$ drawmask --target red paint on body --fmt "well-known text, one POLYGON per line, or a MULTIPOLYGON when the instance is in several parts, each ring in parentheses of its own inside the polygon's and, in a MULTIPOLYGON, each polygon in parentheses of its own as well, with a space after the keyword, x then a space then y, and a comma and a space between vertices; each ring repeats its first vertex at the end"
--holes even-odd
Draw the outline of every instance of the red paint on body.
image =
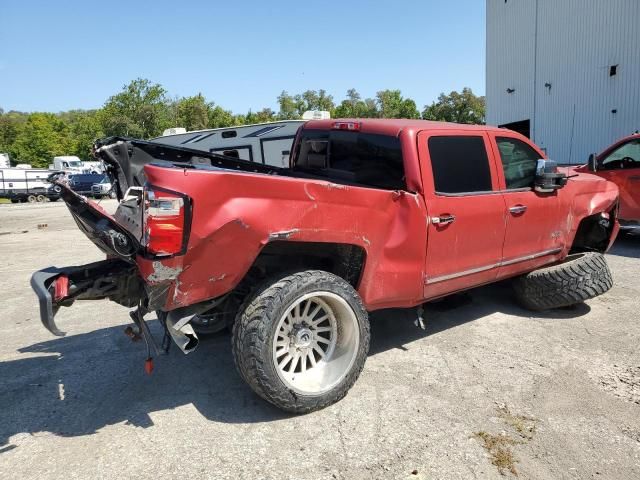
MULTIPOLYGON (((142 277, 152 284, 159 264, 176 272, 175 277, 161 279, 171 284, 165 307, 170 310, 220 296, 234 288, 247 272, 264 246, 275 239, 296 242, 326 242, 357 245, 366 251, 365 265, 357 289, 367 309, 415 306, 426 300, 528 271, 559 260, 567 255, 581 220, 588 215, 612 209, 618 195, 616 185, 585 173, 571 179, 565 187, 550 194, 540 194, 533 191, 507 191, 495 137, 513 137, 528 143, 544 158, 543 153, 525 137, 504 129, 411 120, 366 120, 359 120, 361 132, 398 136, 402 145, 408 191, 401 193, 372 188, 340 185, 328 181, 220 170, 194 170, 146 165, 145 172, 149 184, 188 195, 192 201, 192 219, 186 254, 166 259, 136 258, 142 277), (448 197, 435 194, 426 140, 432 135, 476 135, 483 138, 489 157, 493 191, 486 195, 448 197), (456 222, 443 227, 434 226, 429 218, 443 214, 456 215, 456 222), (509 215, 509 206, 526 204, 528 210, 522 215, 509 215), (545 251, 553 252, 526 260, 521 257, 545 251), (472 272, 457 277, 459 272, 472 272)), ((307 122, 305 129, 331 129, 335 120, 307 122)))

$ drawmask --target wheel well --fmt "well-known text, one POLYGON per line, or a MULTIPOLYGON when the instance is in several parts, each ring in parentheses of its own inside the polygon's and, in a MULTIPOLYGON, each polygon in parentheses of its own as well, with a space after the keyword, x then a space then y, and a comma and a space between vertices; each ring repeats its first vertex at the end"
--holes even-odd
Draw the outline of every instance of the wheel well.
POLYGON ((581 221, 575 236, 571 250, 571 253, 594 251, 604 253, 607 249, 613 228, 614 219, 612 211, 609 216, 605 217, 601 212, 584 218, 581 221))
POLYGON ((365 259, 365 251, 361 246, 346 244, 311 242, 274 241, 267 244, 256 259, 250 271, 261 276, 271 275, 283 271, 288 271, 310 269, 318 269, 330 272, 348 281, 356 289, 363 270, 365 259))

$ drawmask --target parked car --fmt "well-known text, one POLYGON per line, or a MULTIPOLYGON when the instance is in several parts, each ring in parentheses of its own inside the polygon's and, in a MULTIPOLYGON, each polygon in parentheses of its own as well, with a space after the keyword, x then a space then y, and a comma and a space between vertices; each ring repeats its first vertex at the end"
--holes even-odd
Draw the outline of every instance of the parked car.
POLYGON ((91 193, 94 198, 102 198, 107 197, 112 198, 116 198, 116 194, 112 184, 108 176, 103 174, 103 178, 98 182, 92 185, 91 189, 91 193))
POLYGON ((593 154, 586 165, 576 168, 576 171, 593 173, 616 184, 620 191, 620 204, 619 219, 622 229, 640 229, 640 133, 635 133, 619 140, 610 146, 598 155, 593 154))
POLYGON ((74 174, 68 176, 68 186, 74 191, 82 195, 92 195, 93 191, 92 187, 96 184, 98 184, 106 179, 108 182, 108 177, 103 174, 94 174, 89 173, 85 174, 74 174))
POLYGON ((297 132, 288 168, 280 168, 181 147, 115 137, 96 143, 95 152, 113 173, 120 204, 113 217, 62 184, 64 201, 84 233, 108 256, 104 261, 76 267, 48 268, 34 273, 31 283, 39 299, 42 324, 55 335, 63 335, 53 319, 61 306, 69 307, 77 300, 109 299, 126 307, 134 307, 132 336, 143 336, 151 346, 155 345, 143 317, 154 310, 165 330, 186 354, 198 345, 197 331, 211 332, 230 325, 234 360, 241 376, 258 395, 284 410, 304 413, 330 405, 345 396, 363 369, 370 343, 368 312, 389 307, 415 308, 418 324, 422 304, 455 292, 515 276, 516 297, 529 309, 547 309, 572 305, 608 291, 613 282, 603 254, 616 237, 618 192, 616 185, 588 173, 569 178, 527 138, 504 129, 413 120, 311 120, 297 132))

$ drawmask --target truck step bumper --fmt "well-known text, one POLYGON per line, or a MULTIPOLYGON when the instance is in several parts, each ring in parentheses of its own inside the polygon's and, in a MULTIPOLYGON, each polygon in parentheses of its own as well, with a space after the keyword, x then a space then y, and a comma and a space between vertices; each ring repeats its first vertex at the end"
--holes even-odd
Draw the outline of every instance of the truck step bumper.
POLYGON ((144 296, 144 288, 135 266, 129 263, 116 259, 110 259, 85 265, 59 268, 55 267, 50 267, 34 272, 31 279, 31 286, 38 298, 41 322, 51 333, 57 336, 64 336, 66 332, 60 331, 55 322, 55 316, 61 306, 70 306, 77 300, 91 300, 108 299, 127 307, 132 307, 138 304, 144 296))

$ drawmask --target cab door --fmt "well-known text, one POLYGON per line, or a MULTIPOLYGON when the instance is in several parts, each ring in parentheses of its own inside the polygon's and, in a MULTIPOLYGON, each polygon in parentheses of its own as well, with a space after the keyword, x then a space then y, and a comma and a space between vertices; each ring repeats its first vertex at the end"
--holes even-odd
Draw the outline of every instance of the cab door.
POLYGON ((539 193, 534 190, 535 171, 538 160, 545 156, 523 137, 506 131, 497 135, 491 132, 492 145, 498 165, 500 184, 506 208, 506 232, 503 251, 503 258, 499 276, 504 277, 530 270, 553 261, 560 255, 566 243, 567 212, 569 212, 569 198, 562 189, 549 193, 539 193))
POLYGON ((614 183, 618 186, 620 194, 620 205, 619 218, 623 220, 632 221, 640 221, 640 138, 634 138, 613 149, 610 153, 606 153, 603 157, 599 159, 597 171, 598 175, 614 183))
POLYGON ((433 298, 495 280, 502 257, 502 248, 505 232, 505 214, 504 201, 498 187, 495 164, 490 154, 488 135, 482 130, 450 130, 421 132, 418 136, 418 143, 427 211, 426 225, 427 233, 427 247, 425 271, 425 299, 433 298))

